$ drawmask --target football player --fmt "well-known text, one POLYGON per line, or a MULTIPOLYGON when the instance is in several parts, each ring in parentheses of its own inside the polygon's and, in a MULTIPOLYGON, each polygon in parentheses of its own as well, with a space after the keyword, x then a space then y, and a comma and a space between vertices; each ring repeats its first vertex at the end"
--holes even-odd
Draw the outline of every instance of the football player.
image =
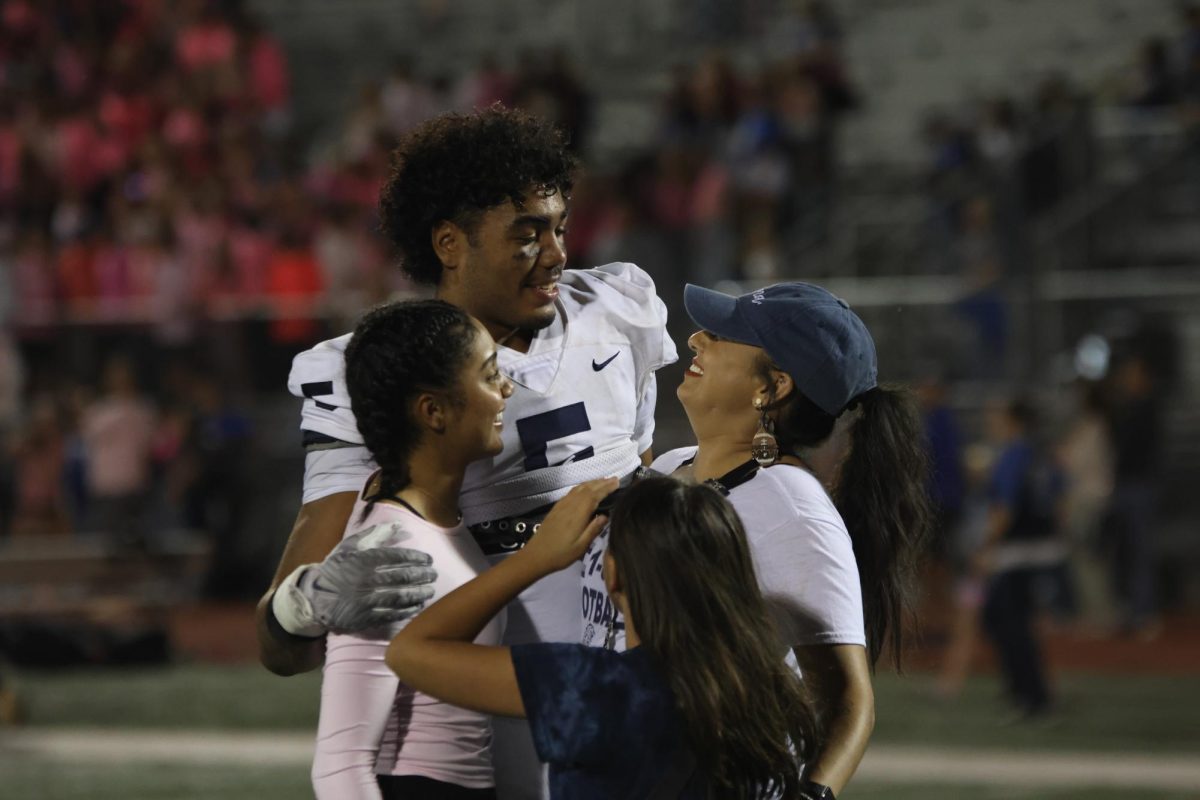
MULTIPOLYGON (((551 504, 585 479, 629 475, 650 460, 656 396, 655 370, 677 359, 666 329, 666 311, 648 274, 630 263, 566 271, 565 237, 574 164, 557 129, 524 113, 495 107, 472 115, 443 115, 406 134, 393 155, 392 169, 381 195, 381 226, 401 255, 403 269, 416 281, 434 286, 436 296, 471 312, 499 343, 498 364, 515 386, 505 412, 502 453, 469 467, 460 499, 460 513, 492 561, 522 548, 551 504)), ((289 380, 290 392, 304 399, 301 425, 306 452, 303 503, 270 590, 259 604, 257 619, 262 662, 275 673, 289 675, 315 668, 323 660, 325 632, 355 632, 413 614, 427 595, 413 580, 428 580, 421 555, 401 550, 352 549, 324 562, 341 540, 358 492, 374 469, 353 417, 344 383, 343 354, 349 335, 321 343, 296 357, 289 380)), ((527 590, 509 609, 505 644, 578 640, 579 569, 575 567, 546 577, 527 590)), ((502 799, 542 796, 542 772, 523 721, 496 720, 494 750, 498 794, 502 799)))

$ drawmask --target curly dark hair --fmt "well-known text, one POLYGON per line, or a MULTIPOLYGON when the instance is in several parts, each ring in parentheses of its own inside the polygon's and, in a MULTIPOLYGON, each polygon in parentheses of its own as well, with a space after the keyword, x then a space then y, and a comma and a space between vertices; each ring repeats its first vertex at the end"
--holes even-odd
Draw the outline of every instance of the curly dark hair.
POLYGON ((411 413, 411 402, 423 392, 446 392, 453 403, 453 394, 478 332, 470 316, 456 306, 437 300, 417 300, 389 304, 369 312, 358 325, 345 352, 345 376, 352 409, 365 444, 380 468, 380 487, 371 500, 393 497, 411 481, 407 463, 420 438, 420 430, 411 413))
POLYGON ((444 270, 431 244, 431 230, 442 221, 452 221, 471 234, 482 212, 507 201, 523 206, 526 192, 536 189, 569 197, 576 163, 561 131, 552 124, 524 112, 496 106, 471 114, 444 114, 426 122, 405 135, 391 155, 391 171, 380 195, 380 227, 399 253, 404 271, 416 282, 437 286, 444 270))

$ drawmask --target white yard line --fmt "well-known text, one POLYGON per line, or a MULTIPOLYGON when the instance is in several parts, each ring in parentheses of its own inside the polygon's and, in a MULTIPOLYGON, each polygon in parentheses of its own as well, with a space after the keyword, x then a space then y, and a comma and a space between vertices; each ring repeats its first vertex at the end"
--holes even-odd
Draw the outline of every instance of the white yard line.
MULTIPOLYGON (((871 746, 855 778, 875 784, 918 784, 991 785, 1021 787, 1095 787, 1200 791, 1200 758, 1119 753, 1092 753, 1059 751, 1027 752, 1007 750, 884 746, 871 746)), ((306 767, 311 761, 314 737, 309 733, 92 730, 35 728, 0 730, 0 755, 95 763, 169 762, 214 764, 306 767)))
POLYGON ((215 764, 277 765, 282 766, 309 764, 312 758, 314 741, 312 733, 225 732, 80 729, 9 729, 0 732, 0 753, 57 760, 85 762, 169 762, 215 764))
POLYGON ((1185 756, 1159 756, 1124 753, 1095 753, 1060 751, 1028 751, 920 747, 874 746, 869 749, 856 775, 857 779, 879 783, 953 784, 962 785, 996 785, 1016 787, 1075 787, 1149 789, 1200 791, 1200 758, 1185 756))

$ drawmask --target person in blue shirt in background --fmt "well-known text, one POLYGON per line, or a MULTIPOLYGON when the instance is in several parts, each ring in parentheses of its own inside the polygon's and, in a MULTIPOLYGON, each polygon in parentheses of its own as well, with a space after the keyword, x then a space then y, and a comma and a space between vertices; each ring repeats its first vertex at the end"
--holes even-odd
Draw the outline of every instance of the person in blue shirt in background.
POLYGON ((626 652, 550 642, 494 648, 471 643, 483 626, 519 592, 544 575, 576 563, 607 521, 595 513, 601 501, 618 487, 616 478, 582 483, 556 505, 524 548, 426 609, 392 640, 386 661, 405 683, 440 700, 488 713, 528 717, 540 758, 550 765, 550 797, 583 800, 606 798, 802 798, 802 766, 817 749, 816 718, 798 676, 779 657, 775 631, 757 582, 744 530, 735 511, 715 489, 666 477, 646 477, 622 492, 614 505, 603 571, 609 594, 626 618, 626 652))
POLYGON ((1007 688, 1019 718, 1041 717, 1052 709, 1052 696, 1046 679, 1043 655, 1034 630, 1034 618, 1038 608, 1038 588, 1047 572, 1061 565, 1066 553, 1058 536, 1060 508, 1065 483, 1060 468, 1036 446, 1033 434, 1037 412, 1030 402, 1018 398, 993 415, 991 431, 1000 448, 987 485, 989 508, 984 540, 976 558, 976 571, 987 576, 982 618, 985 631, 995 647, 1007 688))

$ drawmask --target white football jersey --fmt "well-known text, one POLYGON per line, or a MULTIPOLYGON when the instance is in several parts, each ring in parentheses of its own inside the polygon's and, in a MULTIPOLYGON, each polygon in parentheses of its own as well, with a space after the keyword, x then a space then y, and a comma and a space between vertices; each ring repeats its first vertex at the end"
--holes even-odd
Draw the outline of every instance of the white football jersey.
MULTIPOLYGON (((552 325, 538 332, 526 354, 501 346, 497 357, 501 369, 515 384, 506 406, 502 453, 469 466, 459 501, 467 525, 522 513, 554 501, 583 480, 627 474, 639 466, 639 455, 650 447, 654 430, 655 370, 676 360, 676 350, 666 331, 666 310, 648 274, 633 264, 617 263, 591 269, 564 271, 559 284, 558 313, 552 325)), ((363 447, 344 381, 344 354, 350 335, 321 343, 296 357, 288 380, 291 393, 304 399, 301 426, 308 451, 304 500, 308 502, 338 491, 359 491, 375 467, 363 447)), ((520 611, 510 617, 508 642, 576 640, 578 620, 575 605, 553 591, 544 609, 529 609, 529 625, 523 625, 520 611)), ((578 596, 578 574, 566 598, 578 596)), ((529 591, 542 590, 544 581, 529 591)))
MULTIPOLYGON (((537 333, 527 353, 498 347, 499 368, 513 380, 514 390, 506 405, 502 453, 469 466, 459 501, 467 525, 527 512, 558 499, 582 480, 630 474, 640 463, 640 454, 650 448, 654 430, 655 370, 676 360, 676 350, 666 331, 666 307, 656 295, 652 279, 634 264, 616 263, 585 270, 565 270, 560 280, 555 322, 537 333)), ((304 482, 304 503, 341 491, 360 491, 375 468, 357 428, 344 380, 344 353, 350 334, 320 344, 294 358, 288 390, 304 400, 301 425, 307 452, 304 482)), ((509 606, 504 644, 578 641, 580 574, 577 565, 540 579, 509 606)), ((525 720, 494 718, 493 751, 497 792, 502 800, 546 797, 544 776, 525 720)))

